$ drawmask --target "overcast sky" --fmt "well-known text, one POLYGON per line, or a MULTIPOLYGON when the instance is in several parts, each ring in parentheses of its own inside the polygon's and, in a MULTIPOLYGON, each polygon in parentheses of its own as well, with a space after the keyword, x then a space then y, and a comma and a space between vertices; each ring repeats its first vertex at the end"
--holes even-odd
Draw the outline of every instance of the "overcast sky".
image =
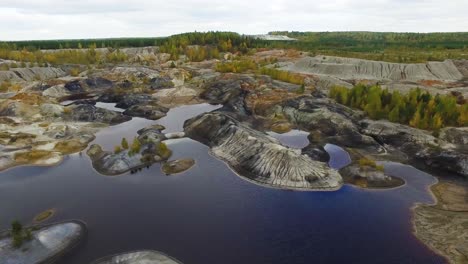
POLYGON ((204 0, 152 0, 81 0, 77 1, 67 0, 0 0, 0 40, 51 39, 80 38, 135 37, 164 36, 183 32, 216 30, 223 31, 232 31, 248 34, 258 34, 276 30, 315 31, 382 31, 415 32, 468 31, 468 0, 310 0, 306 1, 282 0, 238 0, 234 1, 204 0))

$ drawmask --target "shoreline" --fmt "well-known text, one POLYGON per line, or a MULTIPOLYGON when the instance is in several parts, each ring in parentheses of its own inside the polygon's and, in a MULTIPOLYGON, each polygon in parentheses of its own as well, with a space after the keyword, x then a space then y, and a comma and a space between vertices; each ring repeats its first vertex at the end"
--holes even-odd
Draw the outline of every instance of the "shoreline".
POLYGON ((465 239, 468 234, 468 205, 468 182, 460 183, 461 179, 442 179, 436 176, 437 182, 429 186, 429 191, 434 200, 433 204, 426 204, 416 203, 411 209, 411 222, 413 235, 423 244, 432 251, 441 256, 449 263, 468 263, 468 244, 465 239), (454 209, 459 206, 467 209, 454 209))

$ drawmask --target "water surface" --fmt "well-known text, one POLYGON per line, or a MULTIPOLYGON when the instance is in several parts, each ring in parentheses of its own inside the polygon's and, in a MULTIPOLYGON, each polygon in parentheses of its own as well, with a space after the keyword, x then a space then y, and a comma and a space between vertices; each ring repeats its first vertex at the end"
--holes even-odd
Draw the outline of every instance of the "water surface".
MULTIPOLYGON (((405 186, 396 189, 372 191, 348 186, 333 192, 297 192, 267 188, 247 182, 236 175, 222 162, 210 155, 206 146, 189 139, 169 140, 169 146, 174 152, 173 159, 190 157, 195 159, 196 165, 186 172, 172 176, 165 176, 160 170, 160 165, 155 165, 138 173, 113 177, 103 176, 94 171, 87 156, 76 154, 68 156, 60 165, 53 167, 19 167, 0 173, 0 229, 6 228, 15 217, 27 225, 37 213, 50 208, 57 208, 57 213, 49 222, 71 219, 81 219, 87 223, 89 230, 87 241, 59 263, 82 264, 107 255, 142 249, 152 249, 165 252, 186 264, 217 263, 233 264, 244 263, 284 264, 305 263, 444 263, 443 259, 432 252, 415 238, 411 231, 411 208, 415 202, 432 203, 432 197, 426 189, 436 181, 433 177, 412 167, 394 163, 385 163, 385 169, 408 181, 405 186)), ((204 105, 171 110, 166 118, 156 121, 135 118, 127 123, 107 128, 98 133, 95 142, 111 148, 124 136, 130 138, 136 135, 136 131, 148 125, 162 122, 167 128, 168 132, 179 131, 183 120, 178 119, 192 116, 201 111, 212 111, 214 106, 204 105)))

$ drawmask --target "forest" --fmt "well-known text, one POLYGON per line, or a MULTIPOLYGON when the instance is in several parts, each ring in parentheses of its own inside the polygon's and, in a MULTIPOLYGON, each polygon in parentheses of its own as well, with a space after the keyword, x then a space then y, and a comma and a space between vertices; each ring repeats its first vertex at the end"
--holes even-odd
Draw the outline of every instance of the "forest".
POLYGON ((339 103, 347 106, 363 110, 371 119, 387 119, 392 122, 396 122, 409 125, 416 128, 436 131, 441 128, 448 126, 468 126, 468 104, 464 103, 461 105, 457 104, 457 99, 449 95, 433 95, 423 91, 419 88, 413 89, 407 94, 403 94, 398 91, 391 92, 387 89, 383 89, 379 86, 367 86, 359 84, 350 89, 338 86, 331 89, 329 96, 334 99, 339 103))
POLYGON ((257 39, 252 37, 231 32, 192 32, 165 37, 151 38, 125 38, 103 39, 57 40, 22 41, 0 42, 0 58, 5 59, 12 57, 9 53, 16 51, 35 53, 39 50, 56 49, 109 48, 113 50, 128 47, 160 46, 162 52, 170 53, 174 60, 181 54, 187 54, 194 61, 219 57, 219 53, 228 52, 246 54, 250 49, 265 48, 276 48, 293 49, 310 52, 313 56, 317 54, 358 58, 394 62, 403 62, 410 63, 430 61, 441 61, 447 59, 468 59, 468 33, 390 33, 368 32, 270 32, 270 34, 286 35, 298 41, 272 41, 257 39), (193 54, 193 45, 204 46, 199 50, 201 54, 193 54))
POLYGON ((287 47, 310 52, 314 54, 359 58, 364 59, 404 63, 413 63, 431 61, 441 61, 447 59, 468 59, 468 33, 409 33, 375 32, 291 32, 282 31, 269 33, 275 35, 286 35, 299 41, 289 42, 274 42, 270 43, 269 47, 287 47))

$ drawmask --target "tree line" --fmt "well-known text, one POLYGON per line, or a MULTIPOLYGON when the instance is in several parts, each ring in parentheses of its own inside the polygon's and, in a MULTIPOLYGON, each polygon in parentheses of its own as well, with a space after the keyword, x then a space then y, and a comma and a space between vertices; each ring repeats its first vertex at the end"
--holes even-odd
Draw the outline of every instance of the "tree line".
MULTIPOLYGON (((297 41, 273 41, 258 39, 252 37, 231 32, 193 32, 164 37, 154 38, 87 39, 73 40, 12 41, 8 42, 0 42, 0 58, 9 59, 5 52, 10 53, 14 51, 35 54, 38 50, 51 49, 69 49, 108 48, 114 50, 126 47, 158 46, 162 52, 171 54, 172 59, 177 59, 181 55, 187 55, 191 61, 201 61, 205 59, 218 58, 220 53, 226 52, 247 54, 251 49, 270 48, 294 49, 309 52, 313 55, 324 55, 350 57, 391 62, 410 63, 433 61, 441 61, 447 59, 468 59, 468 33, 390 33, 368 32, 271 32, 271 34, 282 34, 299 40, 297 41), (196 48, 192 46, 200 46, 203 48, 196 48)), ((80 57, 79 53, 71 56, 80 57)), ((41 56, 37 55, 39 61, 41 56)))
POLYGON ((330 91, 329 96, 341 104, 363 110, 371 119, 387 119, 392 122, 396 122, 409 125, 417 128, 429 130, 436 130, 448 126, 468 126, 468 104, 464 103, 459 105, 456 98, 450 95, 432 95, 426 91, 422 91, 420 88, 412 89, 408 94, 403 94, 398 91, 391 92, 387 89, 383 89, 379 86, 367 86, 359 84, 350 89, 343 87, 333 87, 330 91))

